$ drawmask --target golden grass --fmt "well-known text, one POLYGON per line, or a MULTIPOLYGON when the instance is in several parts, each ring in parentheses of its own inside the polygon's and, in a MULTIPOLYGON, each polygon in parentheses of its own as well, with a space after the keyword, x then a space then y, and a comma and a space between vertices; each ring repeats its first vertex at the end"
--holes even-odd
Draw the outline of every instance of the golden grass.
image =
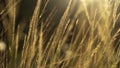
MULTIPOLYGON (((46 19, 43 22, 43 16, 46 8, 50 0, 47 0, 45 5, 43 9, 39 10, 41 9, 42 0, 37 0, 37 3, 32 17, 30 23, 29 27, 28 36, 27 33, 24 37, 24 41, 23 48, 20 54, 18 51, 18 47, 21 45, 17 43, 20 41, 21 27, 19 24, 17 31, 17 33, 15 33, 15 21, 17 10, 17 6, 12 7, 8 12, 6 12, 9 16, 10 18, 9 23, 3 24, 4 26, 8 26, 10 27, 5 27, 7 31, 8 35, 9 49, 10 54, 9 58, 10 60, 6 65, 7 68, 119 68, 120 66, 120 44, 117 42, 115 42, 119 44, 115 44, 114 41, 119 33, 120 29, 119 28, 115 30, 114 29, 116 28, 115 23, 120 22, 119 19, 120 19, 119 15, 120 15, 117 10, 120 4, 119 0, 112 1, 114 0, 69 0, 68 3, 67 7, 64 12, 59 22, 58 26, 54 27, 53 33, 49 35, 50 34, 46 34, 46 31, 50 31, 53 27, 51 24, 57 23, 52 21, 55 17, 56 13, 59 8, 58 9, 56 5, 46 19), (41 30, 38 30, 38 24, 42 24, 39 26, 41 30), (45 42, 48 38, 46 37, 50 36, 50 39, 46 42, 45 42), (117 50, 115 50, 115 47, 117 47, 117 50), (77 7, 75 8, 76 3, 77 7), (113 32, 116 31, 118 32, 113 32)), ((17 3, 16 0, 12 0, 13 3, 17 3)), ((6 20, 6 17, 4 17, 3 20, 6 20)))

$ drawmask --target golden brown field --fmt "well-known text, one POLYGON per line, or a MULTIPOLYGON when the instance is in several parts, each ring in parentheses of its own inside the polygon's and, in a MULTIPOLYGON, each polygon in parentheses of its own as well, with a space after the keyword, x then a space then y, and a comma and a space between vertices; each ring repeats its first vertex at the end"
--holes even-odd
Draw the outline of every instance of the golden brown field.
POLYGON ((0 0, 0 68, 120 68, 120 0, 4 0, 0 0))

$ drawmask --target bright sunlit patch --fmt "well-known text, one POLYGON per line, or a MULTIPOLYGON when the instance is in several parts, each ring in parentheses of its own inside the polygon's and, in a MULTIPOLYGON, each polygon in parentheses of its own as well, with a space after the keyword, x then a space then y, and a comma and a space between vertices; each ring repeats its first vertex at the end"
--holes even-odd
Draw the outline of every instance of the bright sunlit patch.
POLYGON ((6 44, 5 43, 0 41, 0 51, 4 51, 6 48, 6 44))
POLYGON ((83 3, 86 3, 87 4, 95 2, 100 2, 102 0, 79 0, 83 3))
MULTIPOLYGON (((109 0, 79 0, 79 5, 78 5, 79 7, 78 7, 78 10, 76 15, 79 15, 79 13, 81 13, 81 12, 87 12, 89 16, 89 14, 93 16, 97 10, 97 13, 105 13, 105 16, 106 16, 106 14, 108 14, 111 11, 111 5, 109 4, 109 0)), ((100 14, 101 15, 101 14, 100 14)), ((103 14, 102 15, 103 15, 103 14)))

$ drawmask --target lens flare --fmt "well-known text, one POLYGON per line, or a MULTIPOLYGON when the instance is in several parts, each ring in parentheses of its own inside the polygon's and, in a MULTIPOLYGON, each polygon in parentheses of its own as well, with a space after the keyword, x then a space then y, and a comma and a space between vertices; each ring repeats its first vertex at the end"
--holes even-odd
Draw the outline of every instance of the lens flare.
POLYGON ((6 44, 4 42, 0 42, 0 51, 4 51, 6 48, 6 44))

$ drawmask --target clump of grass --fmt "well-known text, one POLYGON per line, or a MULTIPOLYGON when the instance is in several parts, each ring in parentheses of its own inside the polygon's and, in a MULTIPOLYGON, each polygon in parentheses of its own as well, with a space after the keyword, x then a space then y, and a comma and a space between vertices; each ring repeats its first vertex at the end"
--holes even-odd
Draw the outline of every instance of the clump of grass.
MULTIPOLYGON (((120 37, 119 36, 119 28, 116 29, 116 23, 120 21, 118 21, 119 17, 118 8, 120 4, 120 1, 118 0, 115 1, 111 0, 70 0, 65 2, 69 2, 68 3, 64 12, 61 17, 59 22, 58 25, 54 26, 50 24, 56 24, 56 22, 57 21, 53 21, 57 15, 58 10, 57 12, 59 6, 55 5, 55 6, 49 14, 48 17, 43 17, 51 0, 49 0, 45 1, 44 7, 41 8, 42 1, 38 0, 35 7, 33 15, 29 23, 30 23, 29 28, 28 34, 27 34, 23 36, 24 40, 23 46, 21 52, 18 52, 18 47, 20 46, 19 42, 21 34, 21 25, 19 25, 16 34, 15 31, 15 20, 17 11, 16 10, 17 6, 12 7, 10 11, 9 9, 8 14, 10 18, 10 22, 9 29, 7 29, 9 45, 10 56, 9 57, 10 60, 6 67, 11 68, 62 68, 119 68, 120 60, 120 49, 119 51, 120 46, 119 41, 115 39, 120 37), (51 33, 49 34, 45 34, 49 32, 51 33), (50 31, 53 30, 52 32, 50 31)), ((13 3, 17 3, 14 0, 13 1, 13 3)), ((7 22, 6 24, 3 24, 3 25, 7 26, 7 22)), ((4 16, 3 20, 6 20, 4 16)))

